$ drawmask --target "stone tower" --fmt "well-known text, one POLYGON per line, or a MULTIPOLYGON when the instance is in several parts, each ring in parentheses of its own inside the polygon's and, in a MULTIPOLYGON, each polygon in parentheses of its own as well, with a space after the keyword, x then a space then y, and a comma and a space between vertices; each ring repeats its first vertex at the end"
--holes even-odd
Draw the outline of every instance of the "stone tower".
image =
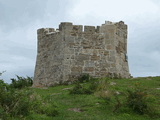
POLYGON ((127 57, 127 25, 122 21, 114 23, 109 21, 104 22, 106 23, 96 27, 94 26, 84 26, 84 32, 82 25, 74 25, 69 22, 63 22, 59 25, 59 29, 49 28, 43 29, 45 28, 38 29, 37 33, 38 35, 38 51, 33 84, 34 87, 39 86, 50 86, 72 80, 76 77, 82 74, 88 74, 94 77, 115 77, 128 78, 130 77, 128 64, 127 57))

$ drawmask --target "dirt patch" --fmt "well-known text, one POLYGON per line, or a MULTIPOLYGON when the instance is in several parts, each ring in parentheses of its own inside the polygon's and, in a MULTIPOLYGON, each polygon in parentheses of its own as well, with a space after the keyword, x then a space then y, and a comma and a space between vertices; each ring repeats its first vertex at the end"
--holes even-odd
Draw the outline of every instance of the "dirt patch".
POLYGON ((160 88, 155 88, 159 90, 160 90, 160 88))

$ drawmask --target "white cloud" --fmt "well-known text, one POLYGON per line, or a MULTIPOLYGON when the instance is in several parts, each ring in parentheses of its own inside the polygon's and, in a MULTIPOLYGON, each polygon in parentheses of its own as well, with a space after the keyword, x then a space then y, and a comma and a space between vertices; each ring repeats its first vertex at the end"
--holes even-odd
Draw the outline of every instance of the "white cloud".
POLYGON ((107 19, 112 21, 127 20, 129 19, 135 21, 135 20, 141 22, 145 20, 146 20, 145 22, 153 20, 151 19, 153 18, 149 16, 153 16, 157 14, 159 9, 154 3, 149 0, 78 0, 80 1, 76 3, 73 9, 70 10, 70 14, 71 18, 78 20, 85 20, 87 24, 88 22, 93 23, 96 19, 102 21, 103 18, 103 21, 107 19), (148 18, 148 20, 145 19, 148 18))

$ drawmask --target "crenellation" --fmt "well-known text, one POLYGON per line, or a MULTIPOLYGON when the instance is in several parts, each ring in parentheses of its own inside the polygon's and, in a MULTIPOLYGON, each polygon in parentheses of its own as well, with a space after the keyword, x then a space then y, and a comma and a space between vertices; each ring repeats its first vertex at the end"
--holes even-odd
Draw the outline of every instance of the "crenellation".
POLYGON ((83 31, 83 26, 81 25, 73 25, 73 27, 72 31, 78 33, 84 32, 83 31))
POLYGON ((40 28, 42 29, 38 29, 37 32, 38 35, 51 33, 56 31, 55 30, 54 28, 40 28))
POLYGON ((89 33, 87 34, 91 33, 89 34, 94 34, 96 30, 95 27, 96 26, 84 26, 84 33, 89 33))
POLYGON ((105 24, 102 25, 112 25, 114 24, 110 21, 105 21, 105 24))
POLYGON ((100 31, 100 26, 97 26, 95 30, 98 34, 100 31))
POLYGON ((96 26, 84 26, 84 32, 82 25, 74 25, 70 22, 64 22, 60 23, 59 28, 55 30, 54 28, 42 28, 37 30, 38 38, 38 43, 37 58, 34 77, 34 82, 33 86, 36 87, 37 85, 42 86, 52 86, 60 83, 74 81, 79 75, 84 74, 89 74, 95 77, 103 77, 107 76, 113 78, 114 76, 119 77, 126 78, 130 77, 128 65, 128 60, 126 60, 127 46, 127 25, 122 21, 114 23, 114 22, 107 21, 100 26, 94 27, 96 26))
POLYGON ((59 26, 59 30, 61 31, 65 30, 70 29, 73 27, 71 22, 61 22, 61 24, 59 26))

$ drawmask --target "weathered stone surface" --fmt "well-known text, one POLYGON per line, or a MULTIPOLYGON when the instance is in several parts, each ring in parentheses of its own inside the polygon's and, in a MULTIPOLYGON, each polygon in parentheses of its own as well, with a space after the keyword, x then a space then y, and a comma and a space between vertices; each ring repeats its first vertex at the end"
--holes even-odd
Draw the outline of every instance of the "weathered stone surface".
POLYGON ((107 56, 109 55, 109 51, 104 51, 104 55, 107 56))
POLYGON ((91 60, 98 61, 96 60, 100 60, 100 56, 94 55, 92 55, 91 58, 91 60))
POLYGON ((94 67, 85 67, 85 69, 83 69, 87 72, 93 72, 94 71, 94 67))
POLYGON ((95 26, 84 26, 84 32, 89 33, 95 33, 95 26))
POLYGON ((127 52, 127 25, 125 25, 123 21, 118 22, 114 23, 108 21, 101 25, 96 28, 94 26, 84 26, 84 32, 82 25, 74 25, 68 22, 63 22, 59 25, 59 29, 47 28, 42 28, 37 30, 38 46, 37 59, 35 69, 34 80, 33 85, 34 87, 39 86, 53 86, 53 85, 73 80, 82 73, 86 73, 96 77, 105 77, 107 76, 112 78, 115 76, 126 78, 130 77, 127 58, 126 54, 127 52))
POLYGON ((89 60, 89 55, 85 54, 80 54, 78 55, 77 56, 77 61, 80 61, 89 60))
POLYGON ((72 66, 71 71, 82 71, 82 67, 73 67, 72 66))
POLYGON ((85 66, 88 67, 95 67, 95 65, 94 61, 85 61, 85 66))

